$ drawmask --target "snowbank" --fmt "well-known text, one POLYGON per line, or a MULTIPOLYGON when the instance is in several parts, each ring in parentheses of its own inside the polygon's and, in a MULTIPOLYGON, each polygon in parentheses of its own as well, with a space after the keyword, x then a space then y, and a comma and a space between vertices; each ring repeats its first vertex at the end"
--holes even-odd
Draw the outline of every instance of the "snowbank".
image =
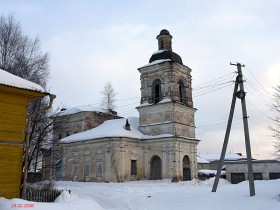
POLYGON ((56 182, 56 188, 71 189, 71 195, 65 191, 54 203, 39 203, 26 201, 19 199, 14 199, 8 200, 0 197, 0 210, 18 209, 20 208, 42 210, 100 210, 104 209, 117 210, 182 210, 190 209, 195 210, 262 210, 266 209, 273 210, 280 210, 280 180, 269 180, 255 181, 256 192, 256 196, 249 197, 249 185, 248 180, 238 184, 231 184, 226 180, 220 179, 216 194, 211 192, 214 180, 214 177, 206 181, 202 181, 195 179, 188 181, 173 183, 169 180, 142 181, 138 181, 122 183, 106 183, 78 182, 62 181, 56 182))
POLYGON ((92 199, 86 199, 78 198, 80 197, 74 195, 70 195, 67 191, 63 191, 63 193, 56 199, 54 203, 33 202, 24 200, 22 199, 13 199, 9 200, 4 198, 0 198, 0 210, 19 209, 25 209, 46 210, 103 210, 103 209, 97 202, 92 199))
POLYGON ((92 197, 96 202, 100 204, 103 209, 118 210, 184 210, 188 209, 197 210, 261 210, 267 209, 272 210, 280 210, 280 189, 279 191, 280 180, 259 181, 255 181, 256 191, 256 196, 252 197, 249 196, 249 185, 248 180, 238 184, 231 184, 226 180, 220 179, 216 194, 211 192, 214 181, 214 177, 206 181, 194 180, 175 183, 168 180, 142 181, 138 181, 122 183, 108 183, 56 182, 57 186, 69 189, 77 194, 92 197))

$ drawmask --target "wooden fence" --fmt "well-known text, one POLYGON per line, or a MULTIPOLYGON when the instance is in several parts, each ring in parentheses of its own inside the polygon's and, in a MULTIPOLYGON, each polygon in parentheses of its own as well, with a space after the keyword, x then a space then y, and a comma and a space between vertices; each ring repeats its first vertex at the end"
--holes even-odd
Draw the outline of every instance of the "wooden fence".
MULTIPOLYGON (((26 196, 25 200, 37 202, 54 202, 54 200, 64 191, 62 190, 28 190, 26 194, 26 196)), ((69 190, 65 190, 68 191, 70 193, 72 192, 69 190)))

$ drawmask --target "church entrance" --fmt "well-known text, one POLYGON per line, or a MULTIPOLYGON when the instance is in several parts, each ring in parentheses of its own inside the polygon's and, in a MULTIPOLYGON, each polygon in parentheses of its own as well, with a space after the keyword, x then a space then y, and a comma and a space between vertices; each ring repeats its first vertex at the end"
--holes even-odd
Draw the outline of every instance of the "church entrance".
POLYGON ((183 159, 183 181, 186 181, 191 180, 191 173, 190 164, 190 160, 188 156, 186 154, 183 159))
POLYGON ((157 156, 153 156, 151 160, 151 170, 150 179, 153 180, 157 180, 162 179, 161 163, 161 161, 160 157, 157 156))

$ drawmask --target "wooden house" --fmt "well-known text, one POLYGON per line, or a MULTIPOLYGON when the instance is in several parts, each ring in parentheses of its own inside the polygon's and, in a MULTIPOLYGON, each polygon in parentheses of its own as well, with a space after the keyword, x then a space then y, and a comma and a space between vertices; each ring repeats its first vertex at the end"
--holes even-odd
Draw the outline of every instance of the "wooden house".
POLYGON ((24 144, 24 133, 26 122, 28 105, 31 100, 48 95, 42 87, 36 84, 11 74, 5 71, 0 69, 0 197, 11 198, 15 198, 20 196, 20 190, 22 171, 24 144))

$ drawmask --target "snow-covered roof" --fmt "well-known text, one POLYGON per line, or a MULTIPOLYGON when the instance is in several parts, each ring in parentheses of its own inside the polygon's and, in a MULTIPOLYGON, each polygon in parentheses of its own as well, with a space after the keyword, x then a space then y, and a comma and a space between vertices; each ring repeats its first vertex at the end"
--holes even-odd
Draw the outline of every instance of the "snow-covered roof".
POLYGON ((159 50, 155 52, 154 51, 153 55, 161 53, 165 51, 166 50, 159 50))
MULTIPOLYGON (((204 169, 200 169, 199 171, 198 169, 198 173, 203 174, 208 176, 212 175, 216 175, 217 173, 217 171, 215 170, 204 169)), ((226 172, 225 171, 221 171, 221 175, 226 175, 226 172)))
POLYGON ((126 123, 126 119, 124 118, 120 119, 108 120, 103 123, 97 127, 90 130, 89 130, 66 137, 60 140, 59 143, 69 143, 87 140, 91 140, 96 139, 110 137, 125 137, 139 139, 151 139, 165 137, 169 137, 173 136, 170 134, 166 134, 155 136, 151 136, 145 135, 140 132, 138 128, 139 126, 139 118, 137 117, 130 117, 128 118, 127 118, 130 125, 130 130, 126 130, 124 127, 126 123))
MULTIPOLYGON (((275 159, 268 159, 256 160, 252 159, 252 163, 254 164, 265 163, 275 163, 279 164, 279 160, 275 159)), ((228 161, 224 163, 226 164, 247 164, 247 160, 241 159, 243 160, 228 161)))
POLYGON ((205 159, 201 158, 198 154, 197 159, 197 163, 204 164, 206 164, 211 163, 205 159))
POLYGON ((1 69, 0 70, 0 85, 4 85, 12 87, 34 91, 40 92, 44 93, 45 92, 44 88, 43 88, 39 85, 24 79, 14 75, 8 72, 1 69))
POLYGON ((50 150, 52 148, 52 144, 47 144, 42 146, 41 145, 41 149, 46 150, 50 150))
MULTIPOLYGON (((220 160, 220 154, 205 154, 201 155, 201 153, 199 156, 204 159, 206 159, 206 160, 211 162, 214 161, 220 160)), ((225 160, 234 160, 245 159, 247 158, 243 156, 235 153, 226 153, 225 156, 225 160)))
POLYGON ((139 70, 141 68, 150 66, 165 62, 170 61, 172 60, 170 59, 158 59, 160 60, 156 60, 150 63, 140 67, 139 70))
POLYGON ((102 108, 91 106, 93 105, 82 105, 84 106, 71 107, 64 110, 59 113, 58 116, 62 116, 74 114, 81 112, 99 112, 106 113, 107 111, 107 110, 102 108))

